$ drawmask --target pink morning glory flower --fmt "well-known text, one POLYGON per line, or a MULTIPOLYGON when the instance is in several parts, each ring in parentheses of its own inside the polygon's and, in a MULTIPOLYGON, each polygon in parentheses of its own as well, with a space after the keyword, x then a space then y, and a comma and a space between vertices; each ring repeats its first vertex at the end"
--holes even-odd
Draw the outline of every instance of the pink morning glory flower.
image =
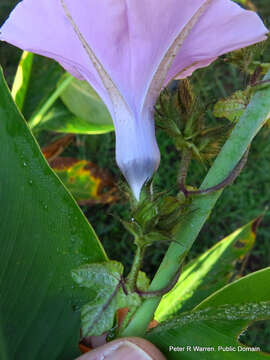
POLYGON ((0 39, 8 42, 22 49, 55 59, 68 71, 76 77, 88 81, 101 97, 111 113, 116 133, 116 161, 130 185, 137 200, 143 184, 150 178, 159 165, 160 155, 155 136, 153 108, 162 88, 173 78, 181 79, 191 75, 194 70, 208 65, 220 55, 264 40, 267 30, 258 16, 253 12, 245 10, 231 0, 24 0, 19 3, 1 29, 0 39))

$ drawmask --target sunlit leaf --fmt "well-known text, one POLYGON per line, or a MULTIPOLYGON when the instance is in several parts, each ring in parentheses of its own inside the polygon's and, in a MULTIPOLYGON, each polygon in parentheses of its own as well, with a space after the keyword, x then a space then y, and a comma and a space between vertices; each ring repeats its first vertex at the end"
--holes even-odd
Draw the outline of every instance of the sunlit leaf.
POLYGON ((0 194, 1 201, 0 214, 0 286, 1 290, 0 303, 0 356, 5 360, 34 360, 61 359, 72 360, 79 355, 77 345, 80 334, 80 314, 77 310, 81 304, 89 300, 89 293, 75 285, 71 277, 71 270, 85 263, 106 261, 106 255, 95 233, 77 205, 47 163, 29 129, 14 103, 1 73, 0 86, 0 194))
POLYGON ((270 283, 270 267, 267 268, 263 269, 252 273, 235 281, 232 283, 228 284, 214 293, 204 300, 197 306, 196 306, 195 310, 205 309, 209 307, 217 307, 224 304, 241 304, 247 302, 251 302, 270 301, 269 287, 265 285, 270 283))
POLYGON ((162 323, 149 333, 146 338, 158 346, 164 353, 168 360, 175 359, 191 360, 202 358, 202 352, 196 346, 203 347, 209 347, 210 349, 203 352, 204 359, 211 359, 218 360, 222 358, 226 360, 251 359, 255 360, 268 359, 270 356, 258 351, 257 352, 239 351, 238 346, 243 347, 237 340, 240 334, 253 322, 257 320, 265 320, 270 319, 270 298, 269 289, 267 285, 270 280, 270 267, 262 270, 255 272, 232 283, 224 287, 206 299, 194 309, 162 323), (235 348, 235 351, 228 351, 218 350, 218 346, 235 348), (170 350, 170 346, 182 347, 181 358, 178 351, 170 350), (189 351, 186 346, 191 346, 189 351))
POLYGON ((85 134, 93 134, 93 135, 106 133, 114 130, 113 124, 95 124, 90 122, 86 119, 80 118, 71 113, 61 101, 58 101, 42 118, 38 126, 41 131, 42 129, 62 133, 85 134))
POLYGON ((31 74, 34 55, 35 54, 24 51, 21 57, 17 70, 14 80, 12 88, 12 92, 11 92, 14 100, 20 110, 22 111, 25 100, 27 93, 28 88, 31 75, 31 74))
POLYGON ((225 304, 215 308, 208 307, 203 310, 185 313, 181 316, 176 317, 159 325, 152 330, 146 338, 160 348, 168 360, 176 360, 180 359, 187 360, 199 359, 212 360, 227 360, 249 359, 256 360, 269 359, 269 355, 261 352, 259 347, 254 346, 251 352, 246 346, 237 341, 238 336, 251 322, 270 319, 270 301, 266 302, 250 303, 231 305, 225 304))
POLYGON ((244 257, 252 248, 255 242, 256 232, 256 228, 260 219, 256 219, 240 228, 224 239, 219 242, 203 254, 193 261, 185 266, 178 282, 174 288, 167 294, 163 298, 155 314, 155 320, 162 321, 178 311, 186 311, 191 309, 212 293, 225 285, 233 278, 235 271, 235 265, 237 261, 243 261, 244 257))
POLYGON ((99 168, 98 166, 91 162, 86 160, 81 160, 65 157, 59 157, 50 162, 50 164, 62 181, 70 191, 78 202, 82 205, 98 203, 109 203, 117 201, 119 198, 115 183, 111 175, 106 171, 99 168))

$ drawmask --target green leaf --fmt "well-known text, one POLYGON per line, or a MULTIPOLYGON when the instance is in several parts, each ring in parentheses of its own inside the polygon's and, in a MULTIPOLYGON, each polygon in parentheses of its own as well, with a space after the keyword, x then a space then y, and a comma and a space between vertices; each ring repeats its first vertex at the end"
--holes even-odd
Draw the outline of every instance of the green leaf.
POLYGON ((198 305, 194 310, 199 310, 204 309, 211 306, 216 307, 220 305, 227 304, 238 304, 247 302, 251 302, 270 301, 270 296, 269 287, 265 285, 270 283, 270 267, 266 268, 250 274, 232 283, 225 286, 207 298, 198 305))
POLYGON ((80 119, 86 120, 90 125, 91 130, 93 126, 97 126, 97 130, 99 130, 100 125, 107 126, 108 130, 109 131, 113 130, 113 125, 111 117, 106 107, 100 98, 90 85, 86 81, 82 81, 75 78, 64 91, 61 96, 62 100, 66 106, 74 115, 80 119))
POLYGON ((38 107, 33 115, 30 119, 28 123, 31 129, 32 129, 38 126, 48 111, 55 103, 57 101, 61 94, 64 90, 69 84, 72 80, 71 74, 70 76, 65 76, 63 80, 59 86, 46 98, 45 97, 44 103, 41 103, 39 107, 38 107))
MULTIPOLYGON (((218 351, 218 346, 231 346, 236 348, 240 345, 237 341, 238 336, 248 327, 252 321, 270 319, 270 298, 268 284, 270 280, 270 267, 262 270, 255 272, 224 287, 206 299, 195 308, 192 312, 185 313, 171 320, 163 323, 153 330, 146 338, 158 346, 165 354, 169 360, 179 358, 179 353, 175 352, 169 352, 169 346, 175 344, 180 347, 193 346, 203 346, 214 347, 215 351, 207 352, 204 353, 204 359, 225 359, 258 359, 269 358, 265 354, 258 352, 250 353, 246 351, 240 352, 228 352, 218 351)), ((202 353, 194 351, 181 352, 181 359, 194 359, 201 358, 202 353)))
POLYGON ((191 309, 212 293, 227 284, 229 280, 233 277, 234 271, 234 266, 237 261, 241 261, 244 257, 252 248, 255 242, 256 235, 255 230, 260 218, 257 218, 246 225, 240 228, 227 237, 216 244, 211 248, 190 263, 185 266, 178 282, 174 288, 167 294, 163 297, 155 314, 155 318, 159 323, 178 311, 186 311, 191 309))
POLYGON ((0 346, 6 354, 3 359, 14 360, 58 359, 73 360, 78 354, 77 344, 79 339, 80 323, 80 315, 76 310, 81 303, 87 301, 88 293, 74 284, 70 274, 72 269, 85 263, 106 261, 106 255, 95 233, 77 205, 47 163, 29 129, 14 103, 1 73, 0 82, 0 193, 1 199, 0 216, 1 220, 0 284, 1 291, 0 304, 0 346))
POLYGON ((96 292, 103 288, 107 286, 114 289, 119 282, 121 278, 123 271, 123 266, 121 263, 114 261, 108 261, 110 262, 100 263, 86 264, 77 269, 72 270, 72 277, 75 282, 81 286, 88 288, 96 292))
POLYGON ((219 118, 225 118, 232 122, 234 122, 238 121, 243 114, 249 102, 250 92, 250 88, 246 89, 248 90, 242 91, 237 91, 230 96, 230 97, 223 99, 220 100, 215 104, 213 112, 214 116, 218 117, 219 118))
POLYGON ((134 293, 125 294, 122 289, 120 283, 123 272, 123 265, 115 261, 110 261, 110 262, 86 265, 72 271, 72 276, 75 282, 81 286, 90 289, 91 301, 86 304, 82 307, 82 333, 84 337, 95 335, 100 335, 109 330, 113 327, 116 311, 121 308, 126 307, 131 308, 140 304, 140 299, 138 295, 134 293))
POLYGON ((243 5, 248 9, 255 11, 257 11, 257 8, 256 7, 251 0, 233 0, 236 1, 236 2, 241 4, 243 5))
POLYGON ((137 280, 137 284, 136 284, 138 288, 142 291, 147 291, 148 288, 150 284, 150 280, 147 276, 145 272, 139 271, 137 280))
POLYGON ((168 360, 179 359, 187 360, 194 359, 215 360, 224 359, 226 360, 237 359, 269 359, 268 355, 261 353, 259 347, 254 346, 254 352, 248 352, 245 346, 237 341, 238 336, 249 323, 260 320, 270 319, 270 301, 266 302, 250 303, 231 305, 223 305, 216 308, 207 308, 203 310, 193 312, 189 312, 165 322, 153 329, 146 337, 146 338, 160 348, 168 360), (172 347, 179 348, 173 351, 172 347))
POLYGON ((23 114, 27 121, 33 121, 33 119, 41 110, 44 105, 47 101, 50 96, 55 92, 56 86, 59 80, 64 72, 63 68, 56 62, 50 59, 37 55, 35 55, 33 59, 32 70, 28 90, 23 109, 23 114))
POLYGON ((125 294, 121 288, 117 294, 117 308, 116 310, 123 308, 127 308, 132 312, 133 309, 137 307, 141 304, 141 300, 139 295, 137 293, 133 293, 125 294))
MULTIPOLYGON (((269 116, 270 108, 270 87, 266 87, 256 92, 252 97, 248 107, 239 121, 234 128, 204 180, 201 185, 200 189, 205 189, 214 186, 225 179, 231 172, 239 162, 249 147, 253 139, 265 123, 269 116)), ((177 272, 187 253, 196 239, 204 224, 207 220, 215 204, 222 192, 222 189, 206 196, 199 196, 194 198, 190 207, 188 219, 178 227, 175 236, 176 242, 172 242, 168 249, 156 274, 149 287, 149 291, 155 291, 167 287, 177 272)), ((121 336, 142 336, 145 332, 149 323, 152 319, 160 301, 160 297, 156 296, 145 300, 122 333, 121 336)), ((263 81, 268 81, 270 78, 270 72, 264 77, 263 81)))
POLYGON ((113 327, 115 311, 117 310, 116 297, 119 287, 120 279, 123 272, 123 265, 115 261, 111 261, 106 263, 86 265, 77 269, 72 271, 72 276, 74 281, 81 286, 91 289, 91 296, 92 300, 83 306, 81 311, 82 323, 82 333, 84 337, 94 335, 100 335, 107 331, 113 327))
POLYGON ((57 101, 53 107, 43 116, 38 126, 39 130, 47 130, 62 133, 85 134, 101 134, 109 132, 114 130, 113 124, 94 124, 85 119, 80 118, 72 114, 61 101, 57 101))
POLYGON ((110 174, 106 171, 101 169, 96 165, 89 161, 66 157, 59 157, 49 162, 51 166, 67 188, 68 188, 80 205, 103 203, 111 203, 118 200, 116 188, 114 181, 110 174))
POLYGON ((25 100, 27 93, 30 78, 31 74, 34 55, 35 54, 25 51, 24 51, 21 57, 17 70, 14 80, 12 88, 12 95, 15 102, 20 110, 22 111, 25 100))
POLYGON ((94 335, 101 335, 112 328, 114 323, 114 317, 116 309, 116 293, 113 298, 111 293, 105 293, 97 294, 95 299, 83 306, 81 311, 82 323, 82 336, 86 337, 94 335))

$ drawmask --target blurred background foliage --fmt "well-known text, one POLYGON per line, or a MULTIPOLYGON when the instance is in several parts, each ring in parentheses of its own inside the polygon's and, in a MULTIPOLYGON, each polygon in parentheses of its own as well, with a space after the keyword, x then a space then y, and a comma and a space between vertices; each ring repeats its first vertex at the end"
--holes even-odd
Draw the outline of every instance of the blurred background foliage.
MULTIPOLYGON (((61 156, 69 159, 61 163, 55 162, 55 157, 59 155, 59 145, 54 151, 54 145, 59 139, 59 135, 55 132, 41 131, 36 134, 40 146, 44 148, 44 153, 65 183, 64 163, 70 162, 74 165, 79 160, 85 160, 89 162, 85 169, 86 163, 79 163, 82 168, 71 168, 72 173, 76 170, 76 186, 80 181, 85 182, 85 176, 99 179, 95 186, 106 190, 106 186, 111 186, 107 195, 102 194, 98 195, 98 190, 90 188, 89 192, 94 192, 96 197, 93 201, 87 201, 87 194, 80 194, 84 201, 80 202, 81 207, 100 238, 110 258, 116 260, 121 260, 128 270, 133 258, 134 248, 131 236, 123 228, 117 217, 128 218, 129 210, 127 202, 118 198, 126 199, 124 194, 115 193, 115 182, 121 189, 122 176, 115 162, 115 137, 113 132, 100 135, 74 135, 71 139, 64 138, 66 142, 60 150, 61 156)), ((258 135, 252 145, 247 165, 233 185, 225 189, 208 221, 205 225, 190 253, 188 258, 193 258, 207 249, 219 240, 256 217, 264 214, 264 218, 258 230, 256 246, 246 260, 243 275, 270 265, 270 173, 269 169, 270 159, 270 129, 266 127, 258 135)), ((238 68, 229 63, 225 55, 209 67, 195 72, 191 79, 192 86, 202 102, 209 105, 206 116, 210 122, 222 123, 223 119, 215 119, 212 113, 213 105, 221 98, 227 97, 237 90, 246 88, 248 79, 245 74, 241 73, 238 68)), ((162 157, 161 164, 155 179, 154 186, 157 191, 168 189, 176 189, 177 174, 179 169, 180 157, 173 144, 172 140, 161 130, 157 129, 157 135, 162 157)), ((4 70, 7 81, 11 87, 21 54, 21 51, 7 44, 0 43, 0 63, 4 70)), ((262 322, 252 326, 241 339, 249 344, 255 344, 270 352, 270 322, 262 322)), ((168 244, 156 243, 147 252, 144 264, 144 269, 151 277, 160 262, 168 244)), ((270 5, 268 0, 240 0, 244 7, 256 8, 269 28, 270 22, 270 5)), ((40 59, 42 66, 41 70, 32 72, 30 82, 40 82, 45 70, 57 81, 59 77, 59 70, 52 61, 45 59, 40 59)), ((188 175, 188 184, 198 186, 202 180, 207 170, 203 165, 193 162, 188 175)), ((0 24, 5 20, 11 10, 18 1, 14 0, 0 0, 0 24)), ((34 106, 43 99, 38 99, 38 93, 28 93, 25 112, 31 114, 34 106)), ((270 50, 268 45, 261 62, 270 62, 270 50)), ((49 94, 52 89, 47 89, 49 94)))

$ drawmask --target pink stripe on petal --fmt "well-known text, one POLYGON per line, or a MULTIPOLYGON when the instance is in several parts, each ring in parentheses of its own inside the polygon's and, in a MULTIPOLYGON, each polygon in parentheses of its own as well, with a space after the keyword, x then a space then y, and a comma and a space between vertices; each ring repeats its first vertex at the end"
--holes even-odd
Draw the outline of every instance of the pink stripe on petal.
POLYGON ((32 51, 32 52, 52 58, 59 62, 74 75, 80 74, 79 78, 90 78, 94 79, 95 89, 104 100, 109 107, 110 103, 108 96, 100 79, 88 57, 83 47, 78 39, 65 15, 59 0, 24 0, 18 4, 2 27, 1 30, 0 39, 8 42, 24 50, 32 51))
POLYGON ((194 70, 208 65, 222 54, 263 40, 267 31, 259 17, 255 13, 245 10, 230 0, 64 0, 68 13, 64 11, 61 0, 23 0, 17 6, 1 29, 0 39, 19 47, 54 59, 76 77, 87 80, 94 88, 106 104, 113 118, 116 132, 116 157, 119 165, 130 184, 137 199, 142 185, 152 174, 158 166, 160 157, 155 137, 153 113, 153 106, 162 88, 174 77, 181 78, 191 75, 194 70), (90 53, 80 40, 79 32, 90 49, 90 53), (193 27, 181 38, 181 34, 192 23, 193 27), (203 9, 201 16, 196 18, 199 9, 203 9), (178 45, 176 39, 181 40, 178 45))
POLYGON ((256 13, 242 9, 238 4, 228 0, 215 0, 199 21, 187 38, 175 59, 171 68, 167 76, 166 83, 175 78, 183 78, 192 74, 193 71, 202 67, 207 66, 219 56, 228 52, 248 46, 264 40, 268 31, 256 13), (182 69, 190 67, 188 71, 181 73, 182 69))

